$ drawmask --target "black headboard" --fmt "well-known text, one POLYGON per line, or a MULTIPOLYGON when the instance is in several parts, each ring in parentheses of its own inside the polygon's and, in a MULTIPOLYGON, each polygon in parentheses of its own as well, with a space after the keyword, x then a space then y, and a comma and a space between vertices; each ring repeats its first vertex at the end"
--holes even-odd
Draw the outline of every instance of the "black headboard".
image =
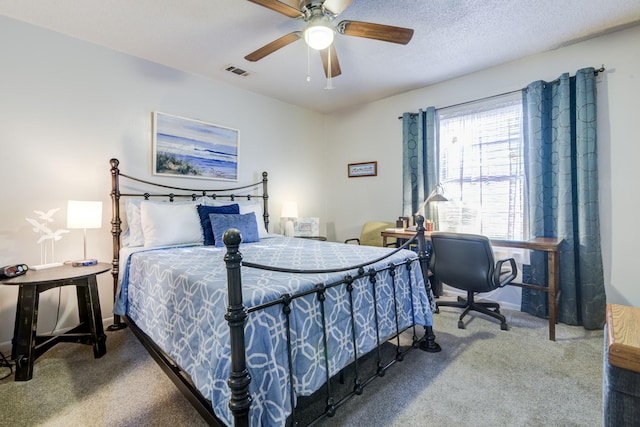
MULTIPOLYGON (((228 201, 262 199, 263 203, 263 217, 265 226, 267 230, 269 225, 268 194, 268 172, 262 172, 262 180, 246 185, 218 189, 186 188, 157 183, 151 181, 138 178, 120 172, 118 159, 112 158, 110 162, 112 211, 111 228, 113 239, 113 250, 112 271, 114 290, 114 298, 117 288, 119 269, 119 255, 121 247, 122 222, 120 204, 122 197, 139 197, 147 200, 154 199, 163 199, 172 202, 176 200, 196 200, 202 197, 228 201), (127 191, 122 194, 120 190, 121 183, 125 183, 127 191)), ((114 330, 124 327, 124 323, 121 322, 119 316, 114 315, 114 324, 107 329, 114 330)))

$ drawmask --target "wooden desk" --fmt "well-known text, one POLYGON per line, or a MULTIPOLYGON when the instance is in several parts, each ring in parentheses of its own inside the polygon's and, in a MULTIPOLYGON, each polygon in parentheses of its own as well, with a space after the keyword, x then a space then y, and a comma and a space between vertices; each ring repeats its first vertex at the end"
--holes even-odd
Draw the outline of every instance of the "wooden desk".
POLYGON ((640 373, 640 308, 633 307, 615 304, 607 304, 606 309, 607 337, 605 337, 608 348, 608 359, 610 364, 617 367, 631 371, 640 373))
POLYGON ((12 359, 16 361, 15 381, 27 381, 32 378, 34 361, 46 351, 59 342, 73 342, 92 345, 95 358, 99 358, 106 354, 106 336, 103 330, 96 275, 109 271, 112 266, 107 263, 99 263, 91 266, 75 267, 68 265, 42 270, 28 270, 26 274, 14 278, 3 280, 1 284, 19 286, 18 298, 12 350, 12 359), (68 285, 76 286, 80 324, 67 332, 54 335, 36 335, 39 299, 40 293, 53 288, 68 285))
MULTIPOLYGON (((547 253, 548 267, 547 287, 529 284, 519 283, 512 282, 510 285, 547 292, 548 293, 549 313, 549 339, 555 342, 555 326, 557 322, 558 316, 557 308, 560 295, 559 282, 560 278, 559 273, 560 262, 559 257, 559 250, 561 239, 553 238, 536 238, 525 241, 491 239, 492 246, 507 247, 543 251, 547 253)), ((385 231, 381 232, 383 239, 383 245, 387 244, 387 238, 395 238, 401 240, 407 240, 411 238, 415 235, 415 231, 385 231)), ((430 240, 431 232, 425 232, 426 241, 430 240)))

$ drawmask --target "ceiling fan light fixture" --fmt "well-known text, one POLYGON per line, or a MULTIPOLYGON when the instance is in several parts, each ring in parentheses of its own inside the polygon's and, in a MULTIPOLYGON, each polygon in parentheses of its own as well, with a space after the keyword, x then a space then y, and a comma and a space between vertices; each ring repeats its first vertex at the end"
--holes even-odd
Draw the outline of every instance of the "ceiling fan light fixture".
POLYGON ((304 31, 304 38, 309 47, 316 50, 321 50, 325 49, 333 43, 335 31, 327 17, 323 16, 318 16, 310 19, 304 31))

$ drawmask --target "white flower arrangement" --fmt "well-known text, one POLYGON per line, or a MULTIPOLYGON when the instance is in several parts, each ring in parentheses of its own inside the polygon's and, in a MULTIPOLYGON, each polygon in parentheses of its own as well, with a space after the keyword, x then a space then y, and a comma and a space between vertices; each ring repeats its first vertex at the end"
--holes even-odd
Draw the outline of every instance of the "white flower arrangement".
POLYGON ((25 218, 27 222, 33 226, 33 231, 39 234, 39 238, 36 243, 36 244, 40 245, 40 250, 41 264, 46 265, 46 264, 55 262, 54 249, 54 242, 59 240, 62 238, 62 234, 70 232, 69 230, 61 229, 54 231, 49 227, 49 224, 54 222, 53 215, 61 209, 59 208, 55 208, 47 211, 47 212, 36 210, 33 211, 38 215, 38 219, 25 218), (49 251, 47 249, 46 242, 50 242, 49 251), (48 252, 52 257, 48 260, 48 252))

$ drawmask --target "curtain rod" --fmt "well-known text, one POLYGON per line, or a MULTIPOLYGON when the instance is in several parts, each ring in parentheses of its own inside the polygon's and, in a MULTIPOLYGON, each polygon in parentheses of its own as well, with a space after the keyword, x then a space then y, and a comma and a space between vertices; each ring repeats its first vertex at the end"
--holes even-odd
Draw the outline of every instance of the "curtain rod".
MULTIPOLYGON (((527 89, 525 88, 519 89, 483 98, 476 100, 468 101, 447 106, 435 109, 437 110, 456 107, 468 104, 482 100, 486 100, 494 98, 512 94, 527 89)), ((596 76, 600 73, 605 71, 604 64, 599 68, 594 70, 594 75, 596 76)), ((418 115, 418 113, 410 113, 410 117, 414 117, 418 115)), ((398 119, 402 119, 403 117, 399 115, 398 119)))

